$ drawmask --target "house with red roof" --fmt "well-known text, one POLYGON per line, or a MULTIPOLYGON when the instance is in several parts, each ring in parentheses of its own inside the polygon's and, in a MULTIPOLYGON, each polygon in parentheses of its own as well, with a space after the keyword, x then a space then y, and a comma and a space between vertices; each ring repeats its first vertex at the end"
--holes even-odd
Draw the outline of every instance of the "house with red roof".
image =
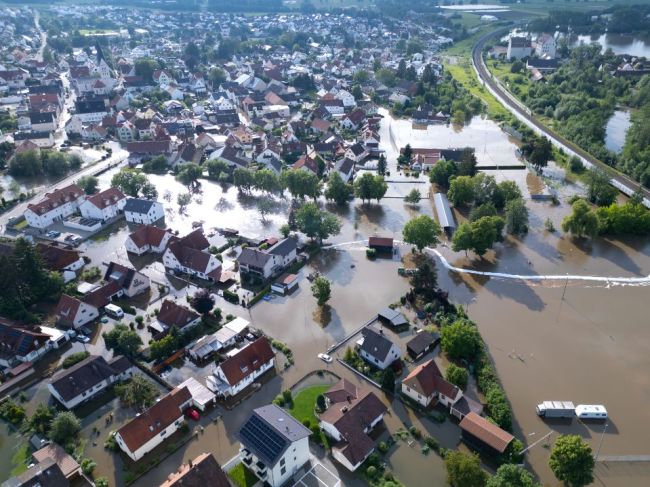
POLYGON ((463 394, 461 389, 444 379, 436 363, 432 359, 415 368, 402 382, 401 391, 407 396, 425 407, 429 406, 435 400, 447 407, 451 407, 462 398, 463 394))
POLYGON ((45 229, 56 221, 60 221, 76 212, 81 204, 86 198, 84 191, 78 186, 73 184, 61 189, 56 189, 50 193, 46 193, 45 197, 39 202, 29 204, 24 216, 30 226, 41 229, 45 229))
POLYGON ((127 252, 137 255, 142 255, 150 252, 158 254, 162 254, 165 250, 169 241, 173 237, 171 233, 161 228, 150 225, 141 225, 127 237, 125 244, 127 252))
POLYGON ((119 189, 111 187, 94 195, 87 197, 85 201, 79 205, 79 211, 83 217, 96 219, 104 222, 121 214, 126 203, 126 197, 119 189))
POLYGON ((206 384, 209 389, 221 396, 235 396, 252 384, 256 379, 275 366, 275 354, 267 338, 261 337, 240 349, 216 367, 211 375, 206 378, 206 384))
POLYGON ((98 307, 74 297, 63 294, 60 299, 54 312, 56 323, 59 326, 76 329, 80 328, 93 321, 99 317, 99 312, 98 307))

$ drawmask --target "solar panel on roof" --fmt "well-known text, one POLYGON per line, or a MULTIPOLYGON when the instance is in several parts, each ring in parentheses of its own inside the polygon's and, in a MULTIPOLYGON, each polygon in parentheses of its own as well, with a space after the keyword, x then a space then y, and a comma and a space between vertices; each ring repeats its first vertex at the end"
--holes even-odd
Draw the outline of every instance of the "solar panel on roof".
POLYGON ((249 446, 256 450, 256 454, 268 463, 273 464, 279 455, 282 453, 286 446, 287 440, 280 435, 275 431, 265 422, 255 415, 253 415, 240 431, 241 436, 249 446))

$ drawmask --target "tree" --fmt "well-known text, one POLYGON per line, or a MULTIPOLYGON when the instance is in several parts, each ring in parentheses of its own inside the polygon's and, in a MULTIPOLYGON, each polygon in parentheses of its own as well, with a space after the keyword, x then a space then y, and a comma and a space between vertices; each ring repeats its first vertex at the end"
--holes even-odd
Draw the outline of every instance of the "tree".
POLYGON ((76 183, 79 187, 83 189, 86 194, 89 195, 96 193, 98 189, 98 185, 99 181, 96 177, 88 175, 89 176, 84 176, 79 179, 76 183))
POLYGON ((330 299, 331 295, 331 285, 329 280, 324 277, 320 276, 313 281, 311 288, 313 296, 317 299, 318 306, 322 306, 330 299))
POLYGON ((483 217, 488 216, 497 216, 497 210, 492 202, 487 202, 475 207, 470 211, 469 218, 470 222, 473 222, 483 217))
POLYGON ((387 184, 384 180, 383 176, 379 175, 373 175, 369 173, 365 173, 359 178, 355 179, 354 184, 354 192, 356 197, 360 198, 364 202, 375 198, 378 202, 384 196, 388 188, 387 184))
POLYGON ((94 479, 95 487, 109 487, 109 483, 107 478, 105 477, 102 477, 94 479))
POLYGON ((503 202, 498 192, 498 188, 495 177, 484 173, 480 173, 472 177, 472 182, 474 187, 473 192, 475 203, 480 205, 485 203, 492 202, 496 208, 503 208, 503 202))
POLYGON ((179 193, 177 196, 177 204, 179 205, 181 213, 183 212, 187 205, 189 205, 191 202, 192 197, 191 193, 179 193))
POLYGON ((138 76, 142 76, 145 80, 150 82, 153 81, 153 73, 160 68, 158 62, 153 59, 145 57, 137 59, 134 64, 135 74, 138 76))
POLYGON ((468 454, 458 451, 449 450, 445 457, 445 464, 447 472, 447 480, 451 487, 485 487, 488 476, 486 472, 481 469, 480 461, 477 455, 473 454, 468 454))
POLYGON ((355 83, 360 84, 366 83, 369 79, 369 75, 367 71, 363 70, 359 70, 354 73, 353 80, 355 83))
POLYGON ((503 464, 498 469, 495 475, 487 481, 486 487, 541 487, 534 479, 531 473, 524 468, 514 464, 503 464))
POLYGON ((30 150, 18 153, 14 155, 9 164, 9 172, 12 176, 33 177, 42 174, 43 170, 42 162, 39 153, 35 150, 30 150))
POLYGON ((441 331, 441 348, 450 358, 459 359, 473 360, 481 350, 482 346, 482 340, 476 326, 470 322, 464 319, 460 319, 449 325, 443 327, 441 331))
POLYGON ((466 368, 460 367, 452 363, 447 367, 445 374, 446 380, 462 389, 466 389, 469 377, 469 374, 466 368))
POLYGON ((357 101, 363 99, 363 92, 361 88, 358 84, 355 84, 352 89, 351 93, 357 101))
POLYGON ((589 201, 599 206, 608 206, 615 203, 619 191, 611 185, 609 176, 602 171, 596 168, 592 168, 586 175, 587 190, 587 194, 589 201))
POLYGON ((528 210, 523 199, 520 198, 511 200, 506 204, 505 215, 506 231, 510 234, 522 234, 528 232, 528 210))
POLYGON ((492 247, 495 242, 501 240, 501 234, 504 224, 504 222, 502 218, 494 216, 489 216, 487 217, 483 217, 472 223, 472 249, 477 255, 482 256, 488 249, 492 247))
POLYGON ((438 238, 441 233, 441 230, 438 224, 433 219, 426 215, 421 215, 411 219, 404 227, 402 232, 405 242, 415 245, 418 251, 422 252, 424 248, 437 245, 439 241, 438 238))
POLYGON ((178 339, 176 330, 173 326, 171 331, 161 339, 152 341, 149 348, 150 355, 153 360, 157 361, 165 359, 172 355, 178 349, 178 339))
POLYGON ((498 191, 505 204, 506 203, 512 200, 521 199, 523 196, 519 187, 515 181, 506 180, 497 184, 498 191))
POLYGON ((424 254, 417 254, 414 259, 417 267, 410 279, 410 284, 413 289, 413 292, 417 295, 422 296, 423 300, 428 302, 435 298, 437 285, 437 275, 436 268, 431 261, 429 257, 424 254))
POLYGON ((242 168, 236 168, 233 174, 233 183, 238 190, 246 193, 250 192, 253 187, 255 183, 254 175, 250 170, 242 168))
POLYGON ((146 175, 138 170, 126 168, 121 170, 112 177, 111 182, 111 186, 120 189, 125 194, 132 197, 138 197, 141 192, 144 197, 155 197, 156 189, 147 179, 146 175))
POLYGON ((395 374, 392 367, 389 367, 385 369, 382 375, 381 382, 381 388, 392 393, 393 393, 395 389, 395 374))
POLYGON ((598 233, 599 225, 598 215, 590 208, 587 202, 582 199, 577 199, 572 206, 572 214, 565 217, 562 223, 562 227, 563 231, 568 232, 579 237, 593 237, 598 233))
POLYGON ((418 204, 421 198, 421 194, 419 190, 415 188, 413 188, 404 198, 405 203, 414 205, 418 204))
POLYGON ((325 199, 333 201, 340 206, 346 204, 349 200, 352 193, 352 187, 348 184, 344 182, 339 172, 337 171, 332 171, 328 178, 328 183, 324 193, 325 199))
POLYGON ((435 184, 442 189, 448 189, 450 184, 450 179, 457 174, 458 170, 455 162, 451 160, 439 160, 430 171, 429 176, 430 182, 435 184))
POLYGON ((199 178, 202 177, 203 169, 198 165, 193 163, 189 163, 182 166, 181 170, 179 172, 176 177, 176 180, 189 187, 194 187, 197 183, 199 178))
POLYGON ((209 290, 205 289, 200 289, 195 293, 190 302, 193 308, 199 313, 204 315, 210 313, 214 306, 215 300, 209 290))
POLYGON ((222 174, 228 174, 229 170, 228 165, 223 161, 216 159, 208 160, 206 164, 208 173, 208 176, 212 179, 216 180, 220 180, 222 174))
POLYGON ((266 216, 273 212, 274 206, 273 202, 269 198, 264 198, 257 201, 257 210, 260 215, 263 222, 266 222, 266 216))
POLYGON ((472 224, 469 222, 462 222, 458 227, 454 233, 452 239, 452 249, 454 252, 465 251, 466 256, 468 251, 472 249, 472 224))
POLYGON ((70 168, 68 161, 68 159, 64 153, 51 151, 41 152, 41 156, 43 171, 46 175, 53 177, 59 177, 67 174, 70 168))
POLYGON ((127 326, 120 323, 115 326, 111 331, 102 334, 107 348, 113 350, 115 354, 120 354, 129 357, 134 357, 137 353, 142 343, 141 339, 138 334, 127 326))
POLYGON ((224 70, 218 67, 214 67, 209 71, 208 78, 212 85, 213 89, 218 88, 226 79, 226 74, 224 70))
POLYGON ((298 169, 290 169, 282 172, 280 178, 281 186, 287 188, 294 199, 295 198, 303 199, 306 197, 310 197, 316 200, 321 193, 322 189, 321 183, 317 175, 310 172, 298 169))
POLYGON ((458 176, 451 180, 448 195, 450 200, 455 207, 461 207, 470 205, 474 200, 474 196, 475 186, 472 177, 468 176, 458 176))
POLYGON ((142 169, 144 173, 165 174, 168 169, 168 165, 166 157, 162 155, 159 155, 145 162, 142 169))
POLYGON ((141 412, 154 403, 154 400, 158 394, 158 388, 142 374, 135 374, 129 381, 115 386, 115 391, 121 402, 124 407, 134 407, 141 412))
POLYGON ((50 438, 57 443, 64 445, 73 440, 74 440, 81 429, 81 422, 73 412, 68 411, 64 411, 56 414, 51 423, 50 428, 50 438))
POLYGON ((281 188, 279 178, 272 170, 268 169, 261 169, 254 173, 254 184, 255 188, 259 190, 270 194, 274 194, 279 192, 281 188))
POLYGON ((549 466, 557 478, 571 487, 582 487, 590 484, 594 481, 593 472, 595 463, 591 447, 578 435, 561 435, 557 440, 552 450, 549 462, 549 466))
POLYGON ((283 224, 279 229, 279 230, 281 234, 284 238, 288 238, 291 233, 291 228, 289 224, 283 224))
POLYGON ((29 424, 31 429, 35 432, 42 435, 47 434, 54 416, 54 410, 46 405, 40 403, 29 420, 29 424))
POLYGON ((385 155, 381 153, 378 159, 378 163, 377 168, 378 174, 384 176, 386 172, 387 165, 387 161, 385 155))
POLYGON ((331 235, 336 235, 340 232, 341 224, 339 220, 333 215, 325 211, 320 210, 315 203, 306 203, 300 207, 296 213, 296 224, 298 229, 307 236, 312 239, 318 238, 320 243, 331 235))
POLYGON ((538 171, 543 167, 545 167, 552 156, 552 145, 550 141, 545 137, 536 138, 533 144, 532 150, 529 156, 530 162, 536 167, 538 171))
POLYGON ((474 150, 470 148, 466 148, 462 151, 458 165, 458 175, 473 176, 477 173, 477 161, 474 150))

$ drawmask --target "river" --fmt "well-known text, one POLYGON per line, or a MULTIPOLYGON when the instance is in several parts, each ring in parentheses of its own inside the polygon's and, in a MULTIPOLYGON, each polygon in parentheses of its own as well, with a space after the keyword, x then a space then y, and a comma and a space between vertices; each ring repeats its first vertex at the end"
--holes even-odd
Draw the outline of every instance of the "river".
POLYGON ((621 152, 625 143, 627 131, 631 125, 631 116, 629 110, 616 110, 606 123, 605 132, 605 145, 608 150, 617 153, 621 152))
POLYGON ((650 58, 650 39, 635 36, 620 34, 601 34, 599 35, 578 35, 574 40, 572 37, 572 47, 582 44, 599 43, 602 47, 602 53, 611 48, 614 53, 620 55, 628 55, 638 57, 643 57, 650 58))

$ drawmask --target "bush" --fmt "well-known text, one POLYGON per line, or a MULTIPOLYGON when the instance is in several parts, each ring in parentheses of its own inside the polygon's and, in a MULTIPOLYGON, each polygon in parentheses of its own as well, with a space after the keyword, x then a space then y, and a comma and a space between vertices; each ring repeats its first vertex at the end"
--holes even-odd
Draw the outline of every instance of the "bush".
POLYGON ((367 475, 372 479, 374 479, 377 475, 377 468, 374 466, 369 466, 366 471, 367 475))
POLYGON ((376 249, 372 248, 368 248, 367 250, 366 248, 366 257, 370 259, 374 259, 375 258, 377 253, 376 249))
POLYGON ((447 369, 445 375, 446 380, 464 390, 467 386, 469 375, 467 369, 457 366, 454 364, 450 364, 447 369))
POLYGON ((289 389, 282 391, 282 396, 285 403, 285 404, 290 405, 293 403, 293 399, 291 391, 289 389))
POLYGON ((119 450, 119 446, 117 443, 115 436, 115 431, 111 431, 108 436, 104 443, 104 448, 110 451, 111 451, 115 452, 119 450))
POLYGON ((233 292, 229 290, 224 290, 223 295, 224 299, 230 302, 235 304, 239 304, 239 298, 238 294, 233 292))
POLYGON ((0 405, 0 418, 1 418, 10 423, 16 425, 20 424, 25 418, 26 414, 24 408, 16 403, 12 399, 8 399, 0 405))
POLYGON ((383 441, 380 441, 378 445, 378 451, 383 454, 385 454, 389 449, 389 447, 387 443, 383 441))
POLYGON ((89 458, 85 458, 81 460, 80 465, 83 473, 86 475, 90 476, 95 469, 97 465, 96 462, 89 458))
POLYGON ((438 452, 440 448, 439 443, 436 439, 430 436, 429 436, 424 440, 426 445, 432 450, 436 452, 438 452))
POLYGON ((75 439, 81 428, 81 423, 74 413, 69 411, 64 411, 57 414, 52 421, 50 436, 53 441, 61 444, 65 444, 74 439, 75 439))
POLYGON ((411 426, 410 426, 408 430, 412 437, 416 439, 420 439, 421 437, 421 432, 418 428, 413 425, 411 426))
POLYGON ((65 369, 69 368, 85 359, 90 356, 90 353, 86 351, 82 351, 71 354, 65 358, 61 366, 65 369))

